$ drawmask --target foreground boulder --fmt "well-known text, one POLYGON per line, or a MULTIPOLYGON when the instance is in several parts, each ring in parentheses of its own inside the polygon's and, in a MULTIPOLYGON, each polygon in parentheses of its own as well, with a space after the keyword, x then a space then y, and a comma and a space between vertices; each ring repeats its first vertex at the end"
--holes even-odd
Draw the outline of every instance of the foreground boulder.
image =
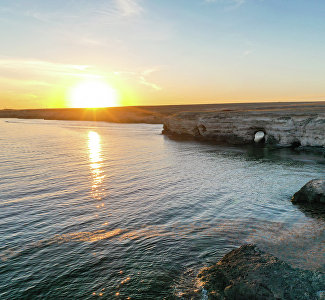
POLYGON ((208 299, 241 299, 245 300, 256 299, 285 299, 287 300, 294 299, 298 300, 303 299, 309 300, 316 299, 323 299, 325 287, 325 274, 320 272, 315 272, 306 270, 296 269, 286 263, 281 261, 272 255, 259 250, 255 245, 244 245, 239 248, 228 253, 215 265, 204 269, 198 275, 203 286, 208 292, 208 299))
POLYGON ((323 179, 315 179, 310 181, 306 184, 297 192, 293 196, 291 201, 294 203, 300 203, 321 204, 319 203, 325 204, 325 180, 323 179))

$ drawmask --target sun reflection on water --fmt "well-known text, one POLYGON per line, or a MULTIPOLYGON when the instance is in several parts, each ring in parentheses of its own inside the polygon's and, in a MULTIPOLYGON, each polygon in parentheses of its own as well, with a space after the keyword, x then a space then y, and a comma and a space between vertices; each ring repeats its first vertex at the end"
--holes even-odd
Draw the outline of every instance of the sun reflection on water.
POLYGON ((101 138, 98 133, 93 131, 88 131, 88 145, 89 155, 90 167, 92 179, 92 197, 97 200, 102 200, 103 194, 103 189, 101 185, 105 177, 102 165, 102 161, 103 161, 102 157, 101 138))

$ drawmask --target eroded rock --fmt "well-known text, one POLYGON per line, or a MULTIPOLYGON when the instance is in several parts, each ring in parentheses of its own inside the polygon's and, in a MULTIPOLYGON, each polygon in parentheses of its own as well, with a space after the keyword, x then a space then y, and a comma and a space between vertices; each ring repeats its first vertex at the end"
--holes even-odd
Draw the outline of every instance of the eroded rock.
POLYGON ((307 300, 319 299, 320 292, 325 290, 325 274, 320 272, 316 272, 294 268, 270 254, 264 252, 260 250, 254 245, 244 245, 239 248, 228 253, 216 264, 210 267, 203 269, 198 276, 202 283, 204 288, 208 291, 208 299, 240 300, 257 299, 302 300, 307 300))
POLYGON ((164 134, 190 136, 205 140, 212 140, 216 142, 232 144, 248 144, 262 141, 268 144, 273 144, 286 147, 310 146, 315 147, 325 147, 325 114, 324 110, 318 113, 314 112, 305 112, 283 111, 229 111, 199 112, 182 112, 166 118, 164 121, 164 134))

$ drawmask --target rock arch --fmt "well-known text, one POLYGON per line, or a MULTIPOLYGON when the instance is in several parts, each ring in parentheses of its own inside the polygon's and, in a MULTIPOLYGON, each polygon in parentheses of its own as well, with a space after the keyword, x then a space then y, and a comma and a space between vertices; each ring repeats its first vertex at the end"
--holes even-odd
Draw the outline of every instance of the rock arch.
POLYGON ((266 134, 263 130, 259 130, 255 132, 254 137, 254 142, 257 143, 264 143, 265 141, 266 134))

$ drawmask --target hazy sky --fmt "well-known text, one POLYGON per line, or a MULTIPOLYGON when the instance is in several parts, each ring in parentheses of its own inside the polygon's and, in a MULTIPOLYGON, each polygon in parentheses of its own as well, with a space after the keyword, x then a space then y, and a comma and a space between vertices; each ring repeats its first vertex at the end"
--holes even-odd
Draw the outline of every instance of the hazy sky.
POLYGON ((107 81, 120 94, 120 104, 129 105, 236 102, 271 101, 292 101, 325 100, 325 0, 123 0, 0 0, 0 108, 66 107, 69 90, 79 82, 98 79, 107 81))

